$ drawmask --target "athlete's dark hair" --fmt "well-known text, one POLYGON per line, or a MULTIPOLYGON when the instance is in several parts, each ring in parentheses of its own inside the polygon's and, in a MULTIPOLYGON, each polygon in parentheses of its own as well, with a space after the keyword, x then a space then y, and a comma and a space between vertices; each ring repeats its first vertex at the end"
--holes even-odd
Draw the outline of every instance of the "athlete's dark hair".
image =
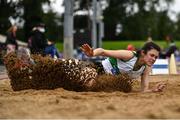
POLYGON ((153 42, 148 42, 146 43, 145 43, 143 47, 138 51, 137 52, 138 56, 139 56, 141 51, 143 50, 145 54, 148 54, 146 53, 152 49, 154 49, 158 51, 159 53, 161 50, 161 49, 158 45, 153 42))

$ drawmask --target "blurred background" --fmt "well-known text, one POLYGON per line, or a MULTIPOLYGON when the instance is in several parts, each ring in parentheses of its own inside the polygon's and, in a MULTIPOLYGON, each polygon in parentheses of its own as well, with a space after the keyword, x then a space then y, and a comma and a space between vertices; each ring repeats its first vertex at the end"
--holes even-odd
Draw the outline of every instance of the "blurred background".
MULTIPOLYGON (((175 41, 177 46, 180 47, 179 39, 180 41, 180 1, 178 0, 115 0, 74 0, 73 6, 73 30, 74 48, 78 48, 78 46, 85 42, 89 42, 91 44, 92 37, 92 33, 93 17, 94 9, 96 9, 96 23, 101 25, 97 26, 97 35, 98 33, 97 39, 102 40, 102 45, 98 43, 100 47, 102 46, 106 48, 117 49, 122 49, 126 48, 130 41, 135 47, 139 47, 147 40, 153 40, 159 42, 160 46, 164 49, 168 46, 167 41, 167 36, 175 41), (94 7, 94 2, 96 2, 97 7, 94 7)), ((63 39, 64 31, 63 27, 64 21, 64 0, 0 0, 0 35, 6 35, 7 29, 14 24, 18 25, 17 38, 21 41, 27 42, 30 35, 32 29, 36 24, 41 23, 45 24, 46 30, 45 34, 47 38, 53 40, 57 43, 56 45, 60 51, 63 51, 63 39)))

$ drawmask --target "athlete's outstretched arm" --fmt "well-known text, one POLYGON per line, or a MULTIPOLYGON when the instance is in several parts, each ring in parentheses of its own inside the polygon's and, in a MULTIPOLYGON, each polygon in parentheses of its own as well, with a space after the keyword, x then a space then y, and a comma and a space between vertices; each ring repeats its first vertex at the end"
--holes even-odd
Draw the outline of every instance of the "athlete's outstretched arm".
POLYGON ((90 57, 97 56, 103 56, 116 58, 126 60, 128 60, 133 57, 133 55, 132 51, 124 50, 107 50, 102 48, 98 48, 94 49, 92 48, 87 44, 83 44, 81 48, 81 49, 86 55, 90 57))
POLYGON ((151 90, 149 87, 149 78, 148 77, 151 70, 151 67, 146 66, 145 70, 142 76, 141 77, 141 91, 144 92, 162 92, 166 86, 166 83, 162 83, 161 81, 161 83, 157 83, 151 90))

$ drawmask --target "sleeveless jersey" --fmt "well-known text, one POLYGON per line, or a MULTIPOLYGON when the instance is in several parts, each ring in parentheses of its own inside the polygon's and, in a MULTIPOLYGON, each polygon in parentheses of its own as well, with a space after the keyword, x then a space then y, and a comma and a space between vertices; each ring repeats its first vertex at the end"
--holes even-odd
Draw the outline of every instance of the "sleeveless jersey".
MULTIPOLYGON (((135 71, 134 72, 133 68, 138 58, 137 59, 136 55, 134 55, 133 58, 129 59, 131 60, 125 61, 120 59, 116 59, 117 61, 117 66, 119 70, 120 73, 126 73, 133 79, 135 79, 142 75, 143 71, 144 73, 145 65, 140 68, 139 70, 135 71)), ((113 67, 111 63, 109 58, 108 58, 103 61, 102 62, 103 67, 105 72, 108 73, 113 74, 112 70, 113 68, 113 67)))

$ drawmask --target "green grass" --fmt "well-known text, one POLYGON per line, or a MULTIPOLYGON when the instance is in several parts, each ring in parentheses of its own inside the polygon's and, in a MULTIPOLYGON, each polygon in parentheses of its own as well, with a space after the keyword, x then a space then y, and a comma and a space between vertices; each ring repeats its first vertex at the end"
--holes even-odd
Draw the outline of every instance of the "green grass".
MULTIPOLYGON (((102 47, 106 49, 126 49, 127 45, 130 44, 134 45, 136 49, 137 48, 141 48, 145 42, 146 41, 105 41, 104 40, 103 45, 102 47)), ((164 49, 168 47, 167 42, 166 44, 165 40, 163 41, 155 41, 155 43, 156 43, 162 48, 160 49, 164 49)), ((56 43, 56 46, 59 50, 60 51, 62 52, 63 50, 63 43, 56 43)), ((180 47, 180 41, 175 41, 176 44, 179 49, 180 47)))
POLYGON ((130 44, 134 45, 137 49, 138 47, 143 45, 143 42, 141 41, 132 41, 134 42, 130 41, 105 41, 107 42, 103 42, 103 46, 102 47, 106 49, 126 49, 127 45, 130 44))
MULTIPOLYGON (((107 42, 103 42, 103 48, 110 49, 126 49, 127 45, 130 44, 134 45, 136 49, 137 48, 141 48, 143 46, 145 42, 143 41, 120 41, 116 42, 108 41, 107 42)), ((164 41, 155 41, 155 43, 156 43, 163 49, 164 49, 168 46, 166 42, 164 41)), ((179 44, 180 46, 180 41, 179 44)))
POLYGON ((55 45, 61 53, 63 50, 63 43, 56 43, 55 45))

